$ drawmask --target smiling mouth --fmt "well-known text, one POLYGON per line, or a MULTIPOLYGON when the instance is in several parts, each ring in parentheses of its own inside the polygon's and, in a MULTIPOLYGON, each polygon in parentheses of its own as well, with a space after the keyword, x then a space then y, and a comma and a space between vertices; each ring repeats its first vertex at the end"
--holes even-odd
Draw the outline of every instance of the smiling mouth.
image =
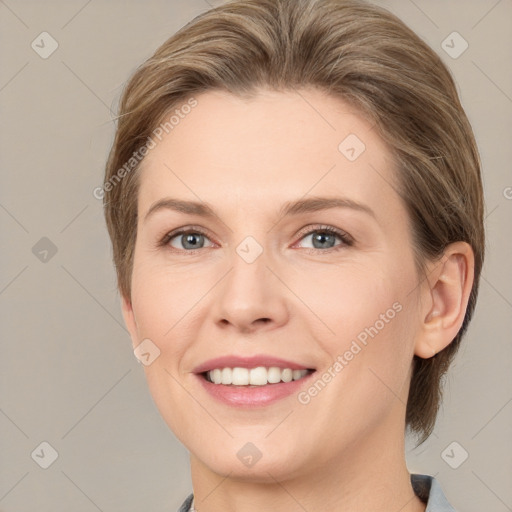
POLYGON ((260 367, 251 368, 243 368, 239 367, 229 368, 217 368, 200 374, 209 382, 217 385, 251 387, 258 387, 300 380, 314 372, 316 370, 310 369, 293 370, 289 368, 271 367, 260 367))

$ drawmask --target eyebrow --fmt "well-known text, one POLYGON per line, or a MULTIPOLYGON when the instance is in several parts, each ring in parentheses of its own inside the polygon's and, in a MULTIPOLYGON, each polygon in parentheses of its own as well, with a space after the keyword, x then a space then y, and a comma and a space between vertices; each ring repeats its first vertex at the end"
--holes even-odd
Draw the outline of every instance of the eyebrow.
POLYGON ((334 208, 342 208, 351 209, 365 213, 375 218, 376 218, 374 211, 370 207, 366 205, 347 198, 335 197, 312 197, 307 199, 302 199, 292 202, 285 203, 280 211, 280 215, 283 216, 296 215, 334 208))
MULTIPOLYGON (((279 215, 283 217, 297 215, 335 208, 345 208, 355 210, 369 215, 374 218, 376 218, 374 211, 366 205, 347 198, 335 197, 313 197, 305 199, 301 199, 294 201, 285 203, 279 211, 279 215)), ((168 197, 157 201, 150 207, 144 218, 145 223, 151 215, 160 210, 171 210, 187 214, 200 216, 206 218, 213 218, 217 216, 212 208, 204 202, 188 201, 168 197)))

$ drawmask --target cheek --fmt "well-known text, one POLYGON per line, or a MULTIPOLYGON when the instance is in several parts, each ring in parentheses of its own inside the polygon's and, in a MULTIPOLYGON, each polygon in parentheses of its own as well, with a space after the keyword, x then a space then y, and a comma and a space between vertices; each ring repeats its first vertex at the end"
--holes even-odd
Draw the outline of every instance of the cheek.
POLYGON ((164 420, 177 437, 183 441, 186 436, 186 423, 182 414, 174 414, 178 410, 182 410, 184 404, 188 403, 190 397, 180 382, 182 378, 179 365, 188 348, 189 338, 181 335, 186 327, 201 287, 196 283, 190 283, 194 278, 181 272, 171 272, 163 267, 154 265, 150 262, 139 261, 134 268, 132 283, 132 298, 138 333, 140 340, 148 338, 155 344, 159 351, 158 357, 149 365, 144 367, 148 388, 152 397, 164 420))
POLYGON ((189 318, 199 300, 209 289, 208 280, 195 273, 177 271, 160 264, 155 265, 142 261, 135 268, 132 281, 132 287, 133 307, 140 336, 152 339, 159 345, 162 351, 172 350, 179 351, 181 347, 180 341, 175 335, 189 318), (172 344, 165 341, 173 339, 172 344))
POLYGON ((329 331, 332 336, 321 336, 328 341, 335 350, 339 344, 358 337, 364 340, 366 331, 376 324, 377 331, 384 331, 396 316, 404 299, 405 279, 396 277, 393 267, 382 260, 376 265, 333 265, 319 272, 310 269, 297 277, 294 286, 294 290, 310 308, 329 331))
POLYGON ((413 262, 402 259, 380 260, 377 265, 353 266, 348 269, 340 268, 329 275, 315 275, 316 293, 304 288, 303 295, 313 311, 318 311, 322 321, 332 332, 318 336, 317 340, 332 362, 342 357, 345 368, 342 372, 343 376, 338 382, 357 387, 356 380, 371 394, 372 387, 379 384, 377 377, 371 374, 371 369, 394 389, 399 389, 408 373, 414 348, 414 340, 416 311, 414 290, 417 280, 413 262))
POLYGON ((148 388, 155 404, 166 423, 180 439, 184 430, 182 417, 171 412, 181 409, 183 404, 189 399, 179 382, 183 377, 180 373, 180 364, 187 349, 188 337, 180 336, 188 319, 187 313, 193 303, 193 286, 185 286, 186 281, 176 273, 172 275, 153 266, 142 263, 135 267, 132 282, 132 292, 133 308, 136 320, 139 339, 150 339, 160 354, 150 364, 144 367, 148 388))

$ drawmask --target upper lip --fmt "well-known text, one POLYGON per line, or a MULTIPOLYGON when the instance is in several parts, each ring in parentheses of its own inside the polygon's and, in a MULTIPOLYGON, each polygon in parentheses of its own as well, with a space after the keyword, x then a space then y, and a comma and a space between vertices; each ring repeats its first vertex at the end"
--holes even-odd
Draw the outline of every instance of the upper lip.
POLYGON ((243 357, 233 355, 229 355, 211 359, 202 363, 193 369, 193 373, 201 373, 215 369, 228 367, 229 368, 239 367, 243 368, 270 367, 289 368, 293 370, 308 369, 313 369, 313 368, 291 361, 269 355, 259 355, 243 357))

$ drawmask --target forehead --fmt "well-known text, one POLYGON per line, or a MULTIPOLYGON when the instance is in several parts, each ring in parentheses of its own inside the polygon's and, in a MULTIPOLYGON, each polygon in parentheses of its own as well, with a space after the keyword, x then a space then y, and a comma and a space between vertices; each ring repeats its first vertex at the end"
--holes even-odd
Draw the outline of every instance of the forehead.
POLYGON ((156 145, 147 155, 142 164, 139 197, 139 210, 147 210, 151 203, 168 194, 189 199, 202 200, 223 205, 229 197, 245 207, 261 208, 270 204, 278 205, 309 193, 316 195, 327 194, 348 196, 355 201, 365 200, 377 203, 385 197, 389 201, 398 201, 393 186, 395 179, 392 155, 370 122, 366 120, 352 107, 340 99, 316 90, 280 92, 263 90, 249 100, 221 91, 209 91, 195 97, 196 106, 180 111, 180 104, 173 108, 175 115, 172 122, 159 138, 153 137, 156 145))

